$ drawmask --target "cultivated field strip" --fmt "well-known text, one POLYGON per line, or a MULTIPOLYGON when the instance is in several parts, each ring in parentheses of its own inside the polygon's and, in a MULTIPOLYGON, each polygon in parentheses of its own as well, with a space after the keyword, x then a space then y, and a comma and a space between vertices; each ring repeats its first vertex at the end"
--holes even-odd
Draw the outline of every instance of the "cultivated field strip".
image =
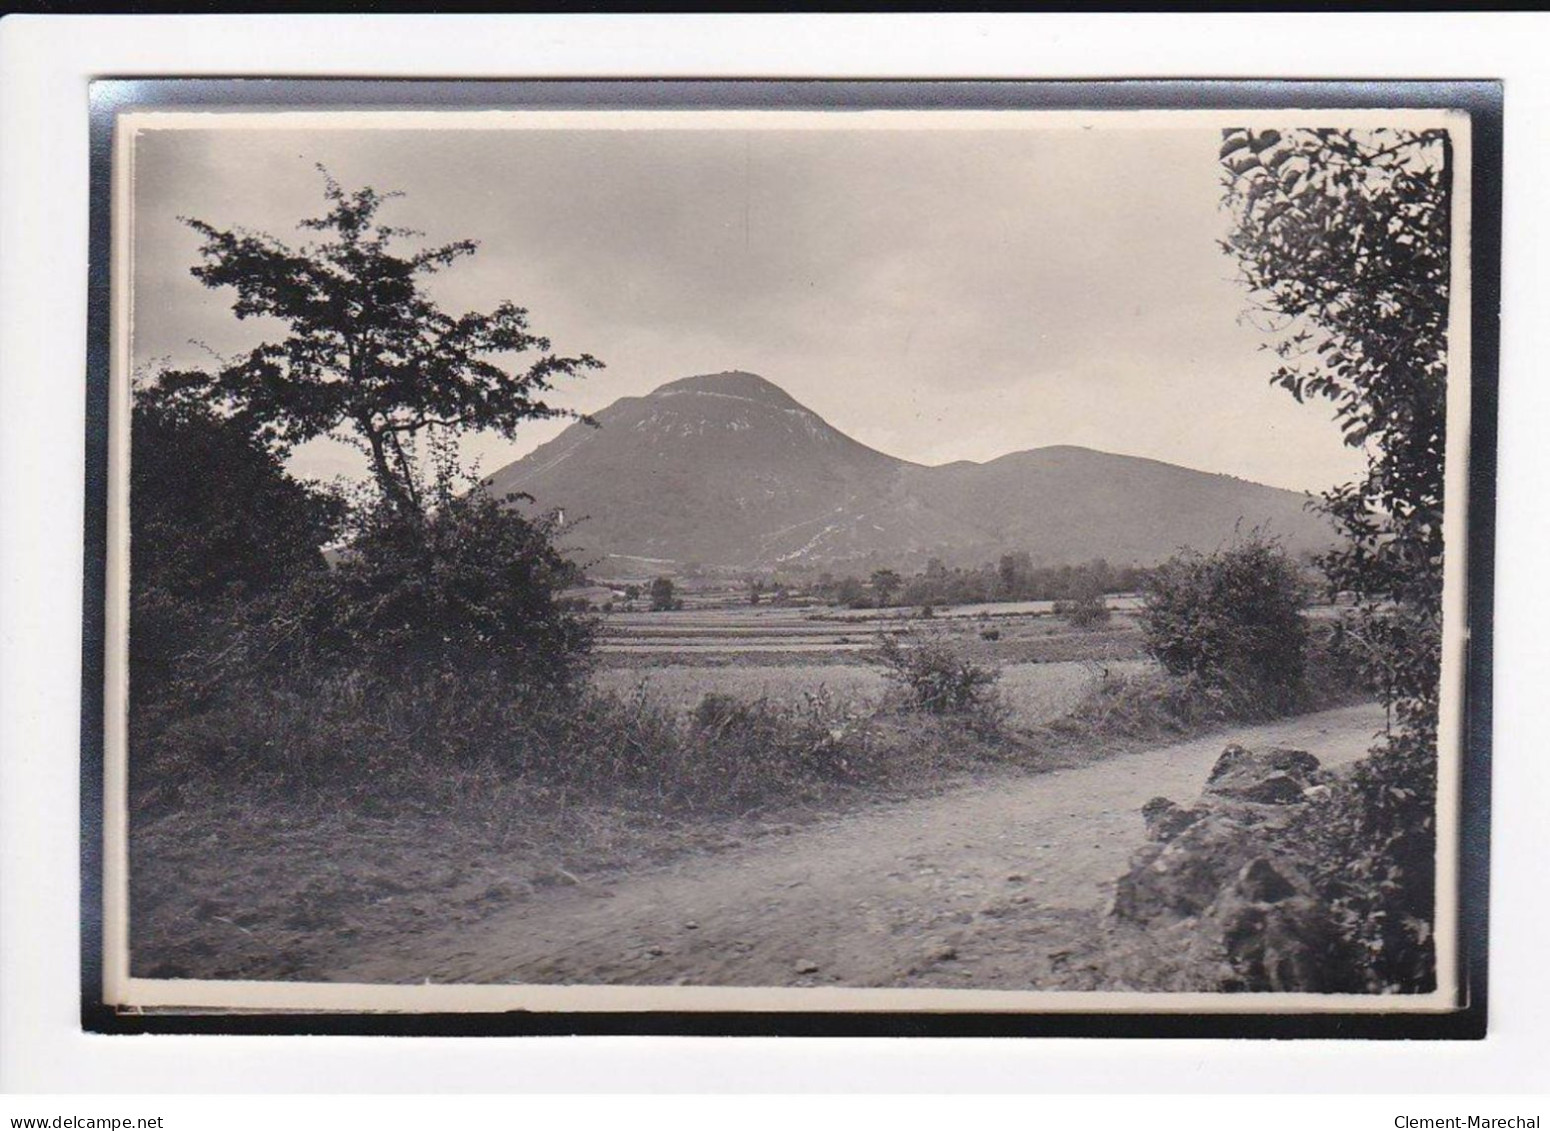
POLYGON ((763 641, 743 643, 720 643, 708 642, 686 643, 633 643, 607 641, 596 646, 596 651, 603 654, 640 655, 662 654, 781 653, 813 653, 858 652, 867 650, 874 645, 863 643, 790 643, 763 641))
POLYGON ((678 611, 666 613, 625 613, 606 616, 598 646, 599 653, 636 655, 748 653, 764 655, 772 653, 807 654, 829 652, 851 653, 876 647, 878 633, 886 626, 879 624, 852 625, 820 621, 792 610, 724 609, 713 611, 678 611))
MULTIPOLYGON (((592 678, 597 689, 624 695, 639 694, 675 710, 690 711, 708 694, 732 695, 744 700, 761 699, 790 704, 800 703, 807 695, 823 693, 860 711, 877 704, 889 686, 879 669, 863 665, 813 663, 787 667, 749 666, 708 667, 667 664, 646 669, 617 669, 597 671, 592 678)), ((1139 672, 1150 666, 1148 661, 1110 661, 1105 664, 1074 662, 1004 664, 996 687, 1015 724, 1029 726, 1047 722, 1069 711, 1085 692, 1101 680, 1139 672)))

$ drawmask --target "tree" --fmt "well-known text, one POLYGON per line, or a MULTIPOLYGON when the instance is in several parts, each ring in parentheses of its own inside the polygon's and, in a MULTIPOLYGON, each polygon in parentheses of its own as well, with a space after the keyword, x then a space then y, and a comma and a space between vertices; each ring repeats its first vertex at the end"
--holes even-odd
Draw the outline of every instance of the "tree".
POLYGON ((1222 153, 1227 203, 1236 225, 1223 247, 1236 261, 1258 312, 1267 317, 1279 363, 1271 379, 1301 402, 1314 397, 1332 402, 1347 443, 1365 451, 1368 470, 1362 479, 1326 492, 1322 503, 1348 541, 1321 561, 1334 589, 1355 592, 1362 606, 1351 630, 1361 641, 1370 670, 1394 709, 1399 730, 1421 747, 1434 745, 1441 647, 1442 541, 1450 256, 1451 152, 1447 131, 1234 130, 1225 131, 1222 153))
POLYGON ((668 611, 673 609, 676 604, 674 581, 670 578, 661 575, 653 580, 650 587, 651 611, 668 611))
POLYGON ((832 588, 832 600, 837 604, 852 608, 862 608, 866 603, 866 597, 863 585, 859 579, 853 576, 846 576, 834 584, 832 588))
POLYGON ((870 581, 872 589, 875 595, 878 607, 885 607, 890 604, 893 596, 902 587, 903 581, 899 574, 891 569, 883 568, 875 571, 871 574, 870 581))
POLYGON ((1433 936, 1438 705, 1442 638, 1444 459, 1451 258, 1452 150, 1447 130, 1229 130, 1223 132, 1224 198, 1235 225, 1223 247, 1236 261, 1280 362, 1271 379, 1298 399, 1329 400, 1348 443, 1365 451, 1366 475, 1324 494, 1321 504, 1348 541, 1321 560, 1332 590, 1354 592, 1359 608, 1341 625, 1391 711, 1388 741, 1358 768, 1329 825, 1348 830, 1346 842, 1332 850, 1334 887, 1359 939, 1373 955, 1374 978, 1381 989, 1425 990, 1436 984, 1433 936))
POLYGON ((188 650, 225 624, 231 605, 286 590, 298 577, 326 570, 321 548, 339 533, 345 506, 335 495, 288 477, 279 459, 233 421, 197 404, 170 401, 153 385, 135 390, 132 409, 130 486, 131 688, 137 700, 158 694, 188 650))
POLYGON ((1000 594, 1006 598, 1018 598, 1026 593, 1033 570, 1031 557, 1025 550, 1001 555, 997 569, 1000 594))
POLYGON ((301 442, 331 433, 348 436, 366 451, 377 488, 398 514, 422 515, 426 508, 423 480, 416 462, 416 442, 426 434, 492 430, 509 437, 522 421, 573 415, 542 400, 555 379, 601 365, 592 356, 555 357, 546 338, 530 332, 526 310, 504 301, 488 313, 445 314, 424 291, 425 278, 476 252, 472 239, 398 253, 397 242, 420 234, 378 221, 378 210, 395 195, 368 187, 349 193, 324 171, 327 213, 299 225, 325 237, 296 249, 271 236, 184 218, 204 239, 193 275, 209 288, 233 288, 236 317, 275 319, 286 328, 283 339, 262 344, 211 372, 196 370, 165 373, 160 381, 167 395, 216 405, 280 454, 301 442), (532 351, 543 353, 524 369, 506 370, 492 359, 532 351))

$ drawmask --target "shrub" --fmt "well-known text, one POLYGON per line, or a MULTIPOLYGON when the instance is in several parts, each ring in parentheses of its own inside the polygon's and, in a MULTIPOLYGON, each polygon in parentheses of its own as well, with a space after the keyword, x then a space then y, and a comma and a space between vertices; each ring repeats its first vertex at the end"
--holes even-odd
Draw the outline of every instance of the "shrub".
POLYGON ((1079 628, 1088 628, 1107 622, 1110 618, 1110 612, 1102 593, 1088 593, 1073 597, 1054 601, 1053 610, 1055 615, 1064 617, 1071 626, 1079 628))
POLYGON ((1208 556, 1193 552, 1182 553, 1156 568, 1143 590, 1145 605, 1140 619, 1147 648, 1171 674, 1191 676, 1209 685, 1233 688, 1261 697, 1265 713, 1279 713, 1295 706, 1303 687, 1307 630, 1301 611, 1306 596, 1299 572, 1278 544, 1255 533, 1233 545, 1208 556))
POLYGON ((1290 829, 1288 835, 1301 841, 1311 880, 1334 916, 1341 933, 1368 957, 1364 970, 1368 992, 1429 993, 1437 985, 1431 924, 1435 911, 1436 761, 1434 747, 1404 734, 1375 749, 1290 829))
POLYGON ((884 676, 902 688, 907 705, 912 709, 935 714, 961 713, 990 708, 994 705, 993 688, 1001 673, 993 667, 979 665, 963 657, 943 638, 898 634, 882 636, 874 661, 882 666, 884 676))
POLYGON ((586 670, 595 624, 589 614, 557 596, 576 572, 553 543, 556 521, 551 515, 530 519, 476 487, 423 517, 381 504, 368 513, 345 558, 308 605, 318 654, 341 671, 356 666, 418 679, 421 675, 456 671, 497 675, 508 684, 507 692, 570 689, 586 670))
POLYGON ((1231 688, 1207 683, 1194 675, 1176 676, 1154 670, 1102 678, 1065 716, 1051 724, 1053 731, 1083 739, 1089 738, 1158 740, 1175 738, 1211 726, 1240 719, 1245 713, 1243 698, 1231 688))

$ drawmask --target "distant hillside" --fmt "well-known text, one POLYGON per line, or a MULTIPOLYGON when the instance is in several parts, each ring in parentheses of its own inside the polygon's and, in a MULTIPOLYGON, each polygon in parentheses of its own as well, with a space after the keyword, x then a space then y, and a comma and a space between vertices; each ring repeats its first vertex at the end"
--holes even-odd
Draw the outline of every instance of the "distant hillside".
POLYGON ((496 493, 527 492, 544 508, 563 507, 568 523, 586 517, 568 539, 583 558, 647 559, 662 570, 690 562, 722 567, 768 568, 781 564, 917 568, 933 555, 951 564, 978 565, 1006 551, 1027 550, 1038 564, 1060 564, 1104 557, 1114 564, 1151 564, 1187 545, 1209 550, 1231 537, 1236 526, 1264 525, 1293 551, 1327 546, 1333 537, 1324 520, 1305 511, 1303 495, 1155 461, 1065 446, 1019 451, 982 464, 965 461, 932 468, 897 459, 852 440, 768 381, 749 373, 732 372, 674 380, 646 396, 623 398, 596 415, 599 428, 579 424, 489 478, 496 493))

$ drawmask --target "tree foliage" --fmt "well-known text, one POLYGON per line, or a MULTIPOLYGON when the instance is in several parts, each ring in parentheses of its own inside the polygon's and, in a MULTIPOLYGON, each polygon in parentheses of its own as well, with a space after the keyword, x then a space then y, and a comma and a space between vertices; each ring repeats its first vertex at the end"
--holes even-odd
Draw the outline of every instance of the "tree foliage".
POLYGON ((1141 623, 1147 647, 1171 674, 1195 677, 1207 685, 1243 693, 1261 704, 1268 714, 1293 706, 1303 683, 1307 630, 1301 611, 1305 602, 1304 585, 1295 565, 1277 544, 1255 533, 1209 556, 1190 551, 1173 557, 1153 571, 1145 585, 1141 623))
POLYGON ((388 505, 369 511, 324 592, 324 616, 313 633, 323 654, 390 674, 414 678, 455 674, 499 676, 510 693, 526 690, 562 691, 572 689, 583 670, 594 632, 594 623, 559 600, 556 594, 577 580, 579 570, 555 548, 556 516, 526 517, 477 485, 458 495, 443 487, 436 507, 422 520, 406 520, 388 505))
POLYGON ((891 569, 883 568, 874 571, 870 577, 871 588, 876 597, 876 603, 879 608, 885 607, 892 603, 892 598, 903 585, 903 580, 897 572, 891 569))
POLYGON ((1052 601, 1086 601, 1106 593, 1132 592, 1139 588, 1146 571, 1133 566, 1112 567, 1102 558, 1083 563, 1036 567, 1027 551, 1002 554, 997 561, 974 568, 950 568, 933 558, 924 571, 906 579, 898 600, 906 605, 944 605, 1007 601, 1047 600, 1052 601))
POLYGON ((1438 700, 1442 635, 1443 523, 1453 161, 1447 130, 1225 130, 1221 152, 1226 204, 1235 225, 1223 248, 1235 259, 1280 361, 1271 379, 1299 399, 1330 401, 1348 443, 1362 448, 1368 461, 1364 477, 1325 493, 1321 504, 1346 537, 1346 544, 1321 560, 1333 590, 1353 592, 1359 605, 1342 627, 1393 714, 1389 740, 1360 768, 1342 805, 1344 871, 1356 879, 1343 898, 1344 911, 1373 957, 1373 977, 1380 988, 1423 990, 1435 984, 1433 918, 1438 700))
POLYGON ((132 689, 137 698, 163 690, 178 663, 237 604, 281 592, 301 576, 321 574, 326 568, 321 549, 340 531, 345 505, 336 495, 288 477, 280 460, 252 437, 239 422, 218 415, 200 404, 168 400, 155 386, 141 386, 134 394, 131 426, 130 511, 132 689))
MULTIPOLYGON (((580 686, 592 638, 593 623, 557 597, 579 574, 556 544, 555 516, 526 516, 495 498, 459 465, 457 440, 465 432, 487 429, 510 435, 522 421, 567 415, 542 400, 553 380, 598 365, 592 357, 555 357, 545 339, 529 331, 525 310, 505 301, 489 313, 446 314, 426 292, 427 277, 474 252, 472 240, 401 253, 399 244, 417 234, 379 222, 379 209, 396 194, 346 190, 326 177, 327 213, 300 225, 321 237, 298 249, 262 234, 187 221, 204 238, 194 275, 211 288, 232 288, 237 319, 262 318, 271 338, 213 371, 163 371, 137 398, 134 449, 133 550, 132 673, 141 684, 164 658, 145 645, 177 639, 180 678, 169 698, 182 722, 241 703, 257 696, 327 697, 355 681, 384 695, 424 703, 429 714, 479 696, 552 702, 580 686), (370 458, 371 478, 351 501, 325 495, 285 474, 284 460, 296 444, 325 434, 353 440, 370 458), (517 371, 501 367, 499 357, 535 351, 542 355, 517 371), (328 569, 319 548, 336 537, 335 564, 328 569), (208 590, 230 596, 220 607, 210 605, 208 590)), ((153 743, 167 712, 137 715, 138 734, 153 743)), ((208 744, 213 751, 240 747, 250 735, 220 732, 208 744)))
POLYGON ((427 433, 490 430, 509 436, 522 421, 571 415, 543 401, 555 380, 601 364, 589 356, 553 356, 549 340, 531 331, 526 310, 506 301, 486 313, 446 314, 423 286, 428 277, 475 253, 473 240, 399 252, 398 243, 421 234, 378 221, 381 206, 397 195, 365 188, 349 193, 325 172, 326 213, 299 226, 321 234, 320 240, 295 248, 270 235, 184 219, 204 239, 193 274, 208 288, 232 288, 235 317, 275 319, 286 328, 284 338, 257 346, 213 371, 191 370, 163 374, 162 384, 169 394, 220 406, 249 432, 282 453, 301 442, 331 433, 350 438, 365 450, 382 496, 401 513, 423 512, 426 504, 415 468, 416 444, 427 433), (535 351, 542 354, 523 369, 505 369, 495 359, 535 351))
POLYGON ((1334 589, 1355 592, 1364 609, 1351 628, 1376 680, 1386 690, 1401 730, 1426 746, 1435 735, 1441 632, 1443 506, 1450 253, 1451 155, 1447 131, 1226 130, 1222 150, 1227 204, 1236 225, 1223 247, 1236 261, 1259 314, 1267 319, 1279 363, 1271 379, 1300 400, 1330 401, 1348 444, 1363 448, 1368 462, 1365 477, 1325 493, 1322 503, 1348 541, 1321 561, 1334 589))
POLYGON ((676 597, 676 589, 672 579, 665 576, 660 576, 652 580, 649 591, 652 611, 670 611, 677 607, 679 603, 676 597))

